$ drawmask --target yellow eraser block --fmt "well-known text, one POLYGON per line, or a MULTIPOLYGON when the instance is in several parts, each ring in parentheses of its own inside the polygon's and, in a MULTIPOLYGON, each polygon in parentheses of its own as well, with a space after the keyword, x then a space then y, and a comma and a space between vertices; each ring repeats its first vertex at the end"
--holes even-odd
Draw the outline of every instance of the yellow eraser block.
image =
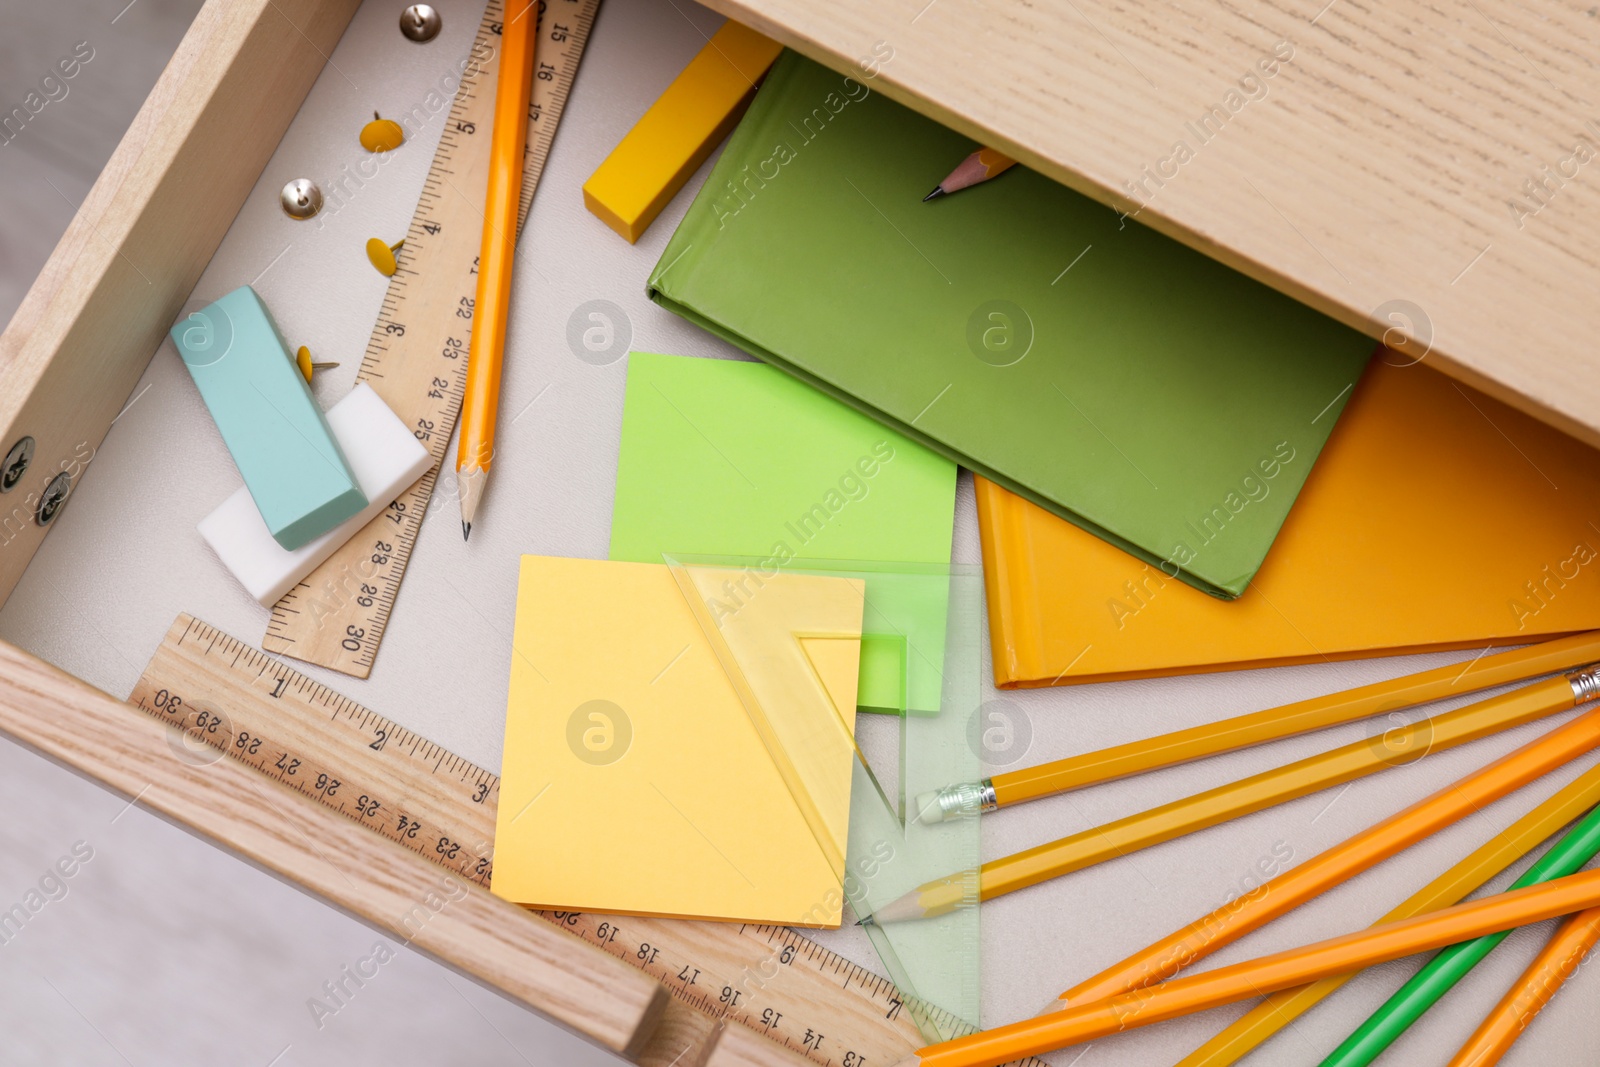
POLYGON ((633 244, 734 125, 755 95, 755 87, 783 49, 781 45, 736 22, 727 21, 662 94, 582 187, 587 209, 633 244))

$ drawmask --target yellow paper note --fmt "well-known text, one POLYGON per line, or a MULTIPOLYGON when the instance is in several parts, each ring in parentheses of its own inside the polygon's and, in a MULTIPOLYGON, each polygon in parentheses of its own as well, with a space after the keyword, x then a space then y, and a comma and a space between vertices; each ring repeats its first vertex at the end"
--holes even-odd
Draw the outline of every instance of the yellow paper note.
MULTIPOLYGON (((679 584, 665 565, 527 556, 522 559, 495 850, 494 892, 528 906, 819 926, 837 925, 841 915, 840 869, 823 835, 793 793, 679 584)), ((854 715, 864 588, 859 580, 781 573, 761 587, 759 614, 767 624, 792 600, 797 622, 779 653, 799 656, 824 687, 783 703, 785 722, 813 715, 824 735, 849 730, 854 715)), ((815 752, 801 759, 824 827, 847 822, 851 764, 848 746, 833 746, 835 767, 821 767, 815 752)))

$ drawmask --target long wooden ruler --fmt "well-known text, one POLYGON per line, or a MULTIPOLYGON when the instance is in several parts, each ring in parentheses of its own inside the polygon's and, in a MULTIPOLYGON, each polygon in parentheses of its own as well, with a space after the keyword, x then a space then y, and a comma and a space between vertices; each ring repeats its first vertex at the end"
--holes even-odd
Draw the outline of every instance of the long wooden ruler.
MULTIPOLYGON (((491 879, 498 777, 297 672, 279 660, 188 615, 178 616, 128 699, 153 717, 182 728, 193 746, 192 759, 232 757, 485 888, 491 879)), ((819 1064, 847 1067, 888 1067, 922 1043, 910 1010, 892 982, 782 926, 701 922, 552 911, 539 915, 660 980, 682 1005, 706 1020, 734 1022, 819 1064)), ((919 1005, 942 1027, 966 1029, 939 1008, 919 1005)), ((700 1061, 685 1054, 680 1065, 700 1061)))
MULTIPOLYGON (((482 234, 482 201, 486 185, 503 0, 489 0, 420 198, 361 365, 358 380, 367 381, 428 448, 435 465, 376 518, 274 606, 263 644, 269 650, 362 678, 368 678, 439 475, 460 408, 475 294, 476 261, 482 234)), ((525 220, 601 0, 550 0, 542 4, 518 227, 525 220)))

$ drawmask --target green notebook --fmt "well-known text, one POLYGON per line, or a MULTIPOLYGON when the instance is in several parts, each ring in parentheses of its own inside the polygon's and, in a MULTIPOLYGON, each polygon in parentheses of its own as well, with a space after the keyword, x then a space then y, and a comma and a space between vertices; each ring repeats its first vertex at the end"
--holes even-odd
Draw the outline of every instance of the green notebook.
MULTIPOLYGON (((949 565, 957 471, 950 461, 764 364, 634 352, 629 358, 610 547, 610 559, 661 564, 665 555, 749 556, 784 567, 792 560, 860 561, 949 565)), ((939 707, 940 673, 926 650, 943 647, 946 607, 943 598, 907 604, 906 597, 931 587, 925 580, 900 591, 884 579, 868 583, 858 702, 863 709, 888 712, 939 707)), ((729 604, 750 592, 734 589, 729 604)))
POLYGON ((1257 571, 1373 348, 1371 339, 1020 165, 984 185, 924 204, 921 197, 975 146, 964 137, 792 52, 781 55, 655 268, 649 283, 652 300, 1208 593, 1238 596, 1257 571))

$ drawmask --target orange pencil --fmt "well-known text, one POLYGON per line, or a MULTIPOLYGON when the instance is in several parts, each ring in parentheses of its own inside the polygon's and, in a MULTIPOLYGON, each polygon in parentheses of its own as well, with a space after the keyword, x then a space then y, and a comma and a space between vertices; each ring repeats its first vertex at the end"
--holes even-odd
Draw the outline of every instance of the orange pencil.
MULTIPOLYGON (((1600 764, 1590 768, 1382 916, 1374 925, 1411 917, 1458 903, 1485 883, 1600 802, 1600 764)), ((1343 975, 1272 993, 1172 1067, 1230 1067, 1342 987, 1356 975, 1343 975)))
POLYGON ((1571 918, 1565 923, 1452 1060, 1447 1067, 1491 1067, 1499 1061, 1566 980, 1577 970, 1587 952, 1600 940, 1600 908, 1592 908, 1571 918))
POLYGON ((456 465, 460 490, 460 506, 464 538, 470 535, 472 521, 481 500, 493 455, 503 351, 508 317, 532 82, 538 3, 525 0, 508 0, 500 53, 483 230, 456 465))
POLYGON ((1600 707, 1573 720, 1280 875, 1061 994, 1062 1006, 1105 999, 1164 979, 1326 891, 1600 745, 1600 707))
POLYGON ((922 1048, 895 1067, 991 1067, 1217 1007, 1464 941, 1600 906, 1600 871, 1596 869, 1478 900, 1165 983, 922 1048))

